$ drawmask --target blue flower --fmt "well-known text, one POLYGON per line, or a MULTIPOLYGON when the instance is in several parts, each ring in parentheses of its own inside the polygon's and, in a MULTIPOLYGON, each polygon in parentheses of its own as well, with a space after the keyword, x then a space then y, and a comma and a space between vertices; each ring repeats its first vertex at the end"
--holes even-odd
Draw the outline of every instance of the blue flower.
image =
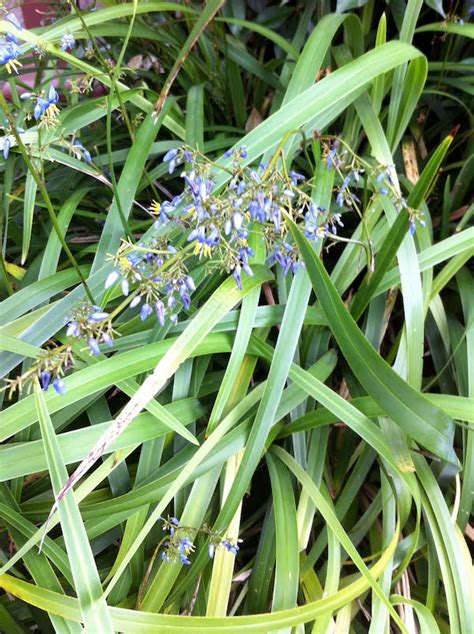
POLYGON ((113 347, 113 340, 109 333, 104 332, 103 334, 102 332, 102 339, 103 343, 109 347, 113 347))
POLYGON ((37 96, 36 103, 33 114, 36 120, 37 120, 44 116, 47 111, 53 116, 57 115, 59 113, 59 109, 57 108, 57 104, 59 100, 59 96, 55 89, 53 85, 51 85, 49 91, 47 100, 37 96))
POLYGON ((181 553, 179 558, 181 563, 185 565, 191 565, 191 561, 189 560, 185 554, 181 553))
POLYGON ((99 345, 96 339, 92 337, 90 337, 87 342, 90 350, 93 356, 98 356, 100 353, 99 345))
POLYGON ((98 310, 90 314, 89 320, 92 322, 98 322, 102 321, 108 317, 109 317, 109 313, 98 310))
POLYGON ((60 46, 61 50, 66 51, 69 49, 73 49, 74 48, 76 43, 73 34, 69 33, 65 33, 61 38, 60 42, 60 46))
POLYGON ((163 158, 163 162, 169 162, 168 170, 170 174, 174 171, 175 168, 177 163, 179 162, 178 149, 172 149, 167 152, 163 158))
POLYGON ((92 162, 92 158, 90 153, 82 144, 78 139, 75 139, 72 144, 74 147, 81 151, 76 153, 76 157, 80 160, 83 155, 84 159, 87 163, 91 163, 92 162), (82 156, 81 154, 82 151, 82 156))
POLYGON ((47 391, 51 380, 51 372, 45 370, 41 372, 40 376, 40 380, 41 386, 44 391, 47 391))
POLYGON ((114 285, 120 278, 121 274, 119 270, 115 269, 110 273, 106 279, 105 284, 105 289, 107 289, 114 285))
POLYGON ((7 72, 10 73, 13 71, 18 73, 18 68, 21 64, 17 59, 20 54, 20 50, 14 41, 10 41, 6 38, 0 38, 0 64, 5 65, 7 72))
POLYGON ((143 321, 147 319, 149 315, 153 312, 153 310, 149 304, 145 303, 142 307, 140 313, 140 317, 141 321, 143 321))
POLYGON ((53 387, 59 395, 64 395, 66 391, 66 387, 63 379, 59 378, 55 378, 53 381, 53 387))
POLYGON ((66 334, 69 338, 70 336, 79 337, 80 335, 80 327, 78 322, 74 320, 69 323, 66 333, 66 334))
POLYGON ((236 555, 239 550, 239 546, 236 544, 231 543, 229 540, 224 540, 221 542, 223 547, 229 552, 232 554, 236 555))
POLYGON ((5 136, 3 140, 3 156, 6 161, 8 158, 11 145, 11 141, 9 136, 5 136))
POLYGON ((159 322, 162 327, 164 326, 165 320, 165 307, 162 301, 158 300, 155 304, 155 311, 159 322))

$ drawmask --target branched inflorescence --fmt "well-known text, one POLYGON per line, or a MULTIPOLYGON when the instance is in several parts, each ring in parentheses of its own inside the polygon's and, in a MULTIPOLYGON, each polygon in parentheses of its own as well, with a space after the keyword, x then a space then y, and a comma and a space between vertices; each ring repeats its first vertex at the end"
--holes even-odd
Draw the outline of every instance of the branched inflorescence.
MULTIPOLYGON (((317 202, 311 179, 296 171, 287 170, 283 156, 277 153, 270 162, 255 166, 246 164, 247 154, 245 147, 227 151, 219 162, 215 163, 196 150, 189 148, 174 148, 166 153, 164 160, 171 175, 182 164, 180 176, 183 185, 181 193, 168 201, 151 203, 148 211, 155 224, 156 236, 136 242, 125 240, 116 254, 110 254, 114 266, 105 281, 102 306, 82 301, 66 319, 66 336, 74 342, 84 342, 92 355, 98 356, 103 348, 112 348, 115 333, 113 320, 126 309, 143 322, 154 314, 162 327, 167 320, 176 325, 181 310, 190 311, 197 273, 188 273, 201 263, 205 273, 224 271, 233 277, 238 288, 243 289, 243 276, 252 277, 254 252, 250 244, 261 240, 267 255, 267 265, 280 267, 284 275, 297 272, 304 263, 289 230, 287 218, 291 218, 312 243, 323 239, 351 241, 339 235, 347 214, 354 211, 364 223, 361 191, 369 191, 371 198, 388 196, 400 213, 408 213, 410 233, 414 233, 417 221, 423 223, 417 211, 410 209, 394 183, 393 167, 371 164, 357 156, 337 137, 320 137, 323 151, 321 159, 326 169, 334 171, 334 198, 328 210, 317 202), (105 307, 120 294, 124 300, 109 312, 105 307)), ((33 95, 27 96, 35 100, 34 117, 40 118, 56 108, 57 92, 51 88, 47 99, 33 95)), ((48 367, 41 366, 42 385, 47 389, 50 374, 59 380, 65 363, 51 363, 48 367)), ((91 157, 79 141, 72 141, 72 152, 81 153, 87 161, 91 157)), ((30 373, 11 382, 11 388, 20 387, 31 378, 30 373)), ((355 241, 371 253, 370 237, 366 244, 355 241)), ((66 387, 62 383, 54 386, 61 394, 66 387)), ((368 267, 372 267, 372 258, 368 256, 368 267)))
POLYGON ((236 555, 239 550, 239 544, 243 541, 240 539, 234 540, 230 539, 219 533, 215 533, 206 524, 199 528, 188 527, 181 525, 178 519, 173 517, 163 520, 163 530, 168 533, 167 537, 163 540, 162 545, 161 559, 169 563, 177 561, 185 565, 191 565, 192 561, 188 558, 195 551, 195 539, 200 532, 209 538, 208 554, 211 559, 214 557, 216 549, 221 547, 231 554, 236 555))

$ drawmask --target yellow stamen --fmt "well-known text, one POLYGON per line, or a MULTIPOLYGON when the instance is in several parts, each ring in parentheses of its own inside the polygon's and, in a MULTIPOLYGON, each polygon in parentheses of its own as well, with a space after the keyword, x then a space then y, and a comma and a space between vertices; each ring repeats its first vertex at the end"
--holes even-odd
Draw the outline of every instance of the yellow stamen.
POLYGON ((18 60, 14 59, 9 61, 5 64, 5 66, 7 71, 10 75, 13 72, 18 73, 18 68, 23 66, 22 65, 18 60))

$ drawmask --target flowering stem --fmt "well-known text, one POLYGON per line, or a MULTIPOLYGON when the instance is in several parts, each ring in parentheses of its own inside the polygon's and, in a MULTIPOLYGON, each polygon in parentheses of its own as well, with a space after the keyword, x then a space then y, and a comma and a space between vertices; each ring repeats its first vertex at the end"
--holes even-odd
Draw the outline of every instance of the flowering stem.
POLYGON ((94 298, 80 269, 62 234, 55 214, 53 205, 50 198, 44 183, 41 177, 32 162, 17 130, 15 121, 12 116, 5 98, 0 90, 0 105, 11 127, 12 133, 16 140, 19 150, 22 155, 28 169, 36 182, 44 200, 47 209, 54 229, 69 260, 76 271, 88 297, 93 304, 95 303, 94 298))
POLYGON ((136 599, 135 609, 139 610, 143 601, 146 588, 155 562, 159 552, 161 548, 164 543, 169 537, 168 535, 165 535, 155 548, 151 557, 142 581, 139 588, 137 595, 137 601, 136 599))

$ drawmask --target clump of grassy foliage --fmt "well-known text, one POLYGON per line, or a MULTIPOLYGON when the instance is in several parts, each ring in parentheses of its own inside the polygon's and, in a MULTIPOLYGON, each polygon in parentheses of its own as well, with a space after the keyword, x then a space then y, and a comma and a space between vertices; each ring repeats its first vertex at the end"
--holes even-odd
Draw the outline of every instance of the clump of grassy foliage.
POLYGON ((284 3, 209 0, 206 4, 108 1, 84 11, 74 2, 57 3, 40 28, 26 30, 6 10, 0 17, 1 143, 0 391, 0 630, 7 632, 147 632, 314 632, 468 632, 472 630, 471 515, 474 484, 474 341, 472 275, 468 265, 474 251, 470 192, 474 161, 472 149, 472 3, 411 0, 284 3))

